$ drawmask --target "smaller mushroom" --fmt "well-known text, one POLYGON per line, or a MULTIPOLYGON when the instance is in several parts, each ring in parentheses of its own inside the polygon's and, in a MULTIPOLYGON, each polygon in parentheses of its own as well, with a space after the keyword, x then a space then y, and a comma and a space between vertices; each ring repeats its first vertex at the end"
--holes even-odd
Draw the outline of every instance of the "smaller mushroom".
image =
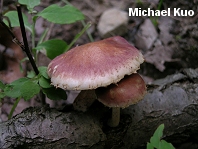
POLYGON ((112 117, 108 124, 111 127, 116 127, 119 125, 120 117, 120 108, 125 108, 129 106, 130 105, 135 104, 143 98, 146 92, 146 86, 144 81, 139 74, 135 73, 134 74, 128 75, 124 77, 121 81, 116 84, 112 84, 106 87, 101 87, 96 89, 95 91, 99 101, 103 103, 105 105, 109 107, 112 107, 112 117))

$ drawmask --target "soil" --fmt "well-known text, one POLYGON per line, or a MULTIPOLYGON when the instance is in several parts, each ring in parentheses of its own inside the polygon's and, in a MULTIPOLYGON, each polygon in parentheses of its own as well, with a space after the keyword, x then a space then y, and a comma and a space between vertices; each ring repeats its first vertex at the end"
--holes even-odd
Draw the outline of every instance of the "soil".
MULTIPOLYGON (((145 77, 147 82, 157 79, 162 78, 168 75, 179 71, 183 68, 196 68, 198 64, 197 58, 198 54, 198 46, 197 42, 198 38, 198 13, 197 6, 198 2, 196 0, 192 1, 187 1, 184 0, 180 1, 167 1, 163 3, 161 9, 165 9, 169 8, 172 10, 175 8, 179 8, 187 10, 194 10, 195 14, 193 17, 176 17, 172 15, 169 17, 161 17, 157 18, 158 24, 156 28, 158 32, 158 40, 162 41, 162 46, 170 50, 161 57, 164 65, 164 70, 160 70, 157 65, 156 67, 155 61, 161 52, 160 46, 156 48, 154 45, 149 50, 145 51, 140 49, 144 55, 148 55, 149 52, 153 52, 153 61, 147 63, 147 58, 145 58, 145 63, 141 67, 140 73, 145 77), (168 29, 162 25, 167 23, 167 22, 171 22, 168 29), (167 33, 163 36, 159 33, 163 33, 165 32, 167 33)), ((95 41, 103 39, 99 34, 97 28, 97 27, 101 13, 110 8, 117 8, 126 11, 128 14, 128 8, 133 8, 137 7, 148 8, 156 9, 158 5, 158 0, 153 1, 145 0, 141 4, 130 0, 120 1, 116 0, 112 0, 108 2, 103 0, 92 1, 90 0, 85 0, 83 3, 78 0, 73 0, 69 2, 71 3, 85 14, 86 18, 85 22, 91 22, 92 26, 89 30, 95 41)), ((74 37, 82 28, 81 22, 69 25, 65 25, 60 28, 60 25, 54 25, 53 30, 50 38, 59 38, 64 40, 70 43, 74 37)), ((129 20, 127 28, 128 29, 127 33, 122 36, 126 39, 135 46, 135 37, 138 30, 140 26, 147 17, 129 17, 129 20)), ((75 46, 84 44, 90 42, 90 41, 86 33, 75 43, 74 47, 75 46)), ((48 1, 42 4, 44 5, 48 5, 48 1)))
MULTIPOLYGON (((161 9, 165 9, 169 8, 172 10, 175 8, 179 8, 187 10, 192 10, 196 13, 192 17, 188 16, 182 17, 172 15, 167 17, 158 17, 156 29, 158 33, 158 36, 156 41, 151 48, 147 50, 139 49, 145 57, 145 62, 141 66, 139 72, 147 83, 149 83, 157 79, 163 78, 171 74, 182 71, 185 68, 197 68, 198 64, 198 0, 193 0, 189 1, 185 0, 175 1, 168 0, 163 2, 161 9), (160 46, 157 46, 157 41, 160 41, 160 46), (161 61, 159 64, 159 55, 161 61), (169 27, 166 27, 167 22, 169 27)), ((69 2, 83 12, 86 18, 84 22, 91 22, 92 26, 88 30, 95 41, 103 39, 98 32, 97 27, 101 14, 109 8, 117 8, 125 11, 128 13, 129 8, 141 7, 142 9, 150 7, 150 8, 154 9, 158 8, 159 0, 150 1, 152 0, 142 0, 141 3, 134 0, 123 0, 125 1, 113 0, 109 1, 103 0, 84 0, 83 2, 80 0, 70 0, 69 2)), ((12 48, 17 54, 10 58, 10 53, 3 54, 0 49, 0 80, 7 83, 26 75, 26 71, 31 70, 30 64, 24 65, 26 68, 23 74, 19 73, 20 71, 17 61, 24 58, 22 50, 21 53, 17 48, 4 44, 5 38, 2 38, 2 30, 0 27, 0 42, 6 46, 12 48), (13 61, 17 63, 17 65, 13 65, 13 61), (11 65, 13 69, 10 71, 11 65), (11 61, 7 62, 8 58, 11 61)), ((50 30, 48 39, 58 38, 70 43, 78 32, 79 33, 83 27, 82 23, 78 22, 73 24, 65 25, 50 24, 44 20, 39 19, 36 25, 37 34, 36 35, 37 42, 43 30, 48 26, 50 26, 50 30)), ((147 17, 140 16, 142 17, 129 17, 129 21, 127 25, 127 33, 121 36, 135 46, 135 37, 141 25, 147 17)), ((0 120, 6 121, 9 112, 15 99, 9 99, 5 98, 2 103, 0 120)), ((40 105, 40 101, 35 101, 35 98, 28 102, 21 101, 14 114, 15 115, 30 106, 40 105)), ((41 2, 41 5, 35 8, 39 11, 48 6, 57 2, 63 5, 64 3, 57 0, 46 0, 41 2)), ((90 42, 90 40, 87 34, 83 34, 74 45, 75 46, 84 44, 90 42)), ((47 66, 50 60, 45 57, 45 55, 41 54, 39 56, 39 65, 43 65, 47 66)), ((47 101, 52 107, 61 108, 65 105, 63 102, 55 102, 47 101)), ((5 9, 14 9, 13 3, 5 3, 5 9)))

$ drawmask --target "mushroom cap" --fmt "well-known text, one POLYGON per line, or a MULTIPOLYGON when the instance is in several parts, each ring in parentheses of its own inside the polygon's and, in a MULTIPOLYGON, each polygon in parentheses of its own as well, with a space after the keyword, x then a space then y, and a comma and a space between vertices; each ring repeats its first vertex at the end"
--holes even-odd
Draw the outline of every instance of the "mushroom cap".
POLYGON ((94 89, 103 86, 107 86, 112 83, 116 83, 122 79, 125 75, 129 75, 135 72, 139 69, 140 64, 144 62, 143 56, 140 51, 139 51, 125 40, 125 39, 119 36, 114 36, 116 37, 111 37, 103 40, 90 43, 80 46, 75 47, 67 52, 60 55, 53 59, 48 66, 48 74, 50 78, 51 76, 51 81, 54 86, 69 90, 81 90, 94 89))
POLYGON ((124 77, 121 81, 116 84, 112 84, 106 87, 100 87, 95 90, 97 96, 99 101, 103 103, 105 105, 109 107, 119 107, 124 108, 129 106, 130 105, 135 104, 143 98, 146 92, 146 86, 144 81, 139 74, 135 73, 124 77))

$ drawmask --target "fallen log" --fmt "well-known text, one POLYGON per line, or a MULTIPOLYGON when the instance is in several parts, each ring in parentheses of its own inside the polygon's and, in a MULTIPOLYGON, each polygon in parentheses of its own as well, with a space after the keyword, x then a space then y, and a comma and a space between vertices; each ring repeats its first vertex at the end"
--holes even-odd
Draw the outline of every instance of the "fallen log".
POLYGON ((110 113, 110 109, 96 101, 87 112, 78 112, 73 110, 69 110, 65 112, 47 107, 40 107, 28 108, 8 121, 0 123, 0 148, 3 149, 22 148, 33 149, 45 149, 49 148, 58 149, 63 148, 72 149, 76 148, 83 149, 111 149, 139 149, 144 148, 157 127, 164 122, 165 126, 163 139, 171 143, 176 147, 180 149, 185 145, 189 148, 190 144, 192 149, 197 147, 198 137, 198 70, 190 69, 185 69, 183 72, 171 75, 163 79, 159 79, 148 85, 148 92, 142 101, 137 104, 121 110, 121 121, 119 126, 115 128, 111 128, 106 125, 106 122, 110 113))

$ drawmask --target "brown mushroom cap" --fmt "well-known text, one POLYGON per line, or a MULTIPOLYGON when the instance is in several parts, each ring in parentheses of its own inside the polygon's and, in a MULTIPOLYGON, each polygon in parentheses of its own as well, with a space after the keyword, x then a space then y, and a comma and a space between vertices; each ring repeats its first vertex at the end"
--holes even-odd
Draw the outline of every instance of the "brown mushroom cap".
POLYGON ((121 81, 116 84, 112 84, 107 87, 100 87, 95 90, 97 96, 99 101, 103 103, 105 105, 109 107, 119 107, 124 108, 129 106, 130 105, 135 104, 143 98, 146 92, 146 86, 144 81, 139 74, 135 73, 124 77, 121 81))
POLYGON ((51 77, 51 81, 54 86, 70 90, 81 90, 94 89, 103 86, 107 86, 112 83, 116 83, 122 79, 125 75, 129 75, 135 72, 139 69, 140 64, 144 61, 142 54, 134 47, 130 44, 123 38, 119 36, 109 38, 99 41, 90 43, 80 46, 78 46, 61 55, 57 56, 56 58, 52 60, 48 66, 48 75, 51 77))

